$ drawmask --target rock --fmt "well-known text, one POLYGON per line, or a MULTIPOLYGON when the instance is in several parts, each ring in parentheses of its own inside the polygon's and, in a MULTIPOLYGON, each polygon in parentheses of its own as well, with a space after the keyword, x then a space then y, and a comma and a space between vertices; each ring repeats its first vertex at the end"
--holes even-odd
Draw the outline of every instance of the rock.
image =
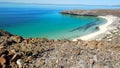
POLYGON ((112 33, 108 31, 109 32, 106 32, 107 35, 111 35, 112 33))
POLYGON ((120 29, 120 25, 116 28, 120 29))
POLYGON ((16 60, 19 59, 20 57, 20 55, 16 53, 12 58, 11 61, 12 62, 18 61, 16 60))
POLYGON ((1 46, 5 46, 12 45, 13 41, 8 38, 10 37, 6 36, 1 36, 0 38, 2 39, 2 43, 0 43, 1 46))
POLYGON ((87 47, 91 49, 95 49, 98 43, 97 41, 93 40, 94 41, 90 41, 87 43, 87 47))
POLYGON ((103 68, 105 67, 101 64, 95 64, 94 63, 93 68, 103 68))
POLYGON ((108 42, 112 41, 112 39, 108 39, 108 42))
POLYGON ((107 66, 103 67, 106 68, 110 68, 107 66))
POLYGON ((3 54, 7 55, 9 53, 8 50, 4 49, 1 49, 0 51, 0 55, 4 55, 3 54))
POLYGON ((28 44, 30 40, 31 39, 25 39, 23 42, 23 43, 28 44))
POLYGON ((14 55, 16 53, 15 50, 9 50, 8 53, 8 55, 14 55))
POLYGON ((0 58, 0 63, 2 67, 3 68, 5 68, 6 59, 2 56, 0 58))
POLYGON ((19 43, 23 41, 23 38, 20 36, 11 36, 11 38, 14 42, 19 43))
POLYGON ((96 63, 98 60, 97 55, 94 55, 93 58, 96 63))
POLYGON ((22 59, 18 59, 16 62, 19 68, 22 68, 24 64, 24 61, 22 59))
POLYGON ((32 56, 29 56, 23 61, 28 62, 32 59, 33 59, 32 56))
POLYGON ((1 45, 0 44, 0 49, 3 49, 5 47, 1 45))
POLYGON ((94 59, 89 59, 90 64, 93 64, 94 63, 94 59))
POLYGON ((6 31, 0 30, 0 36, 12 36, 12 34, 10 34, 10 33, 6 31))
POLYGON ((74 48, 76 49, 71 49, 71 54, 78 55, 80 55, 81 50, 78 48, 74 48))
POLYGON ((119 30, 117 28, 112 31, 115 33, 119 31, 119 30))
POLYGON ((113 36, 114 35, 110 35, 109 38, 112 38, 113 36))
POLYGON ((4 40, 0 38, 0 43, 4 42, 2 41, 4 40))
POLYGON ((104 44, 101 42, 97 44, 97 48, 103 48, 104 44))

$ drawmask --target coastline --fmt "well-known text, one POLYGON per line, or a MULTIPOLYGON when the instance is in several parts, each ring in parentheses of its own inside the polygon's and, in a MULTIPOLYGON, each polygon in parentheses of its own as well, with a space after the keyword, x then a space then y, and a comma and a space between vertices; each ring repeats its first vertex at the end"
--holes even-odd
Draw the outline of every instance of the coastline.
MULTIPOLYGON (((118 11, 116 11, 112 10, 109 14, 109 10, 105 11, 106 10, 101 10, 104 12, 102 12, 99 10, 101 13, 105 13, 108 15, 100 15, 99 12, 94 11, 90 12, 93 13, 97 12, 96 13, 98 17, 99 16, 108 20, 106 23, 98 27, 103 31, 98 37, 99 38, 103 38, 99 41, 95 40, 86 41, 82 40, 75 41, 69 40, 50 40, 43 38, 24 38, 21 36, 15 35, 3 30, 0 30, 0 68, 41 68, 99 68, 119 68, 120 66, 120 41, 119 43, 120 37, 120 10, 118 11), (103 30, 104 29, 106 30, 103 30), (105 33, 107 34, 104 34, 105 33)), ((75 14, 77 15, 82 12, 78 11, 79 13, 75 14)), ((75 11, 74 13, 76 13, 75 11)), ((72 12, 71 14, 73 14, 72 12)), ((89 12, 88 14, 90 14, 89 12)))
POLYGON ((96 32, 85 35, 77 38, 73 39, 73 41, 76 41, 80 39, 83 40, 87 41, 92 40, 96 40, 94 39, 98 38, 98 35, 99 37, 100 38, 99 34, 100 35, 102 35, 102 37, 104 33, 105 35, 108 30, 109 32, 109 29, 108 29, 111 24, 115 22, 114 21, 118 20, 117 19, 117 17, 112 15, 107 15, 105 16, 98 16, 98 17, 106 19, 108 21, 106 23, 99 26, 99 30, 96 32))

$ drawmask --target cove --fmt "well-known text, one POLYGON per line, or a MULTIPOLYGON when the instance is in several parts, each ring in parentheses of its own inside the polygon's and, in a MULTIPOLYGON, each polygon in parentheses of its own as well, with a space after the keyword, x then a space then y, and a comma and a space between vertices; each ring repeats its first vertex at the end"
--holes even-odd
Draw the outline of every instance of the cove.
POLYGON ((3 6, 5 7, 0 7, 0 29, 2 29, 17 35, 19 35, 25 38, 42 38, 55 39, 72 39, 97 31, 96 27, 100 26, 100 25, 105 23, 106 21, 105 19, 97 17, 85 16, 66 15, 60 14, 60 10, 61 12, 62 10, 54 8, 54 9, 43 8, 25 7, 26 6, 18 7, 9 7, 3 6))

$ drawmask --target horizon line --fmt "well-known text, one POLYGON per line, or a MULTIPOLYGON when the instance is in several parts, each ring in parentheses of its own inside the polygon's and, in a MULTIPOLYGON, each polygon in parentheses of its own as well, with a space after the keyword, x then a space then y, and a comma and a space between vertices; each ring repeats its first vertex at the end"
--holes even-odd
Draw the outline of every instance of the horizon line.
POLYGON ((39 5, 90 5, 103 6, 120 6, 120 5, 116 4, 112 5, 108 5, 100 4, 74 4, 70 3, 72 4, 68 3, 64 4, 60 3, 59 4, 55 3, 57 4, 52 3, 54 4, 48 3, 27 3, 19 2, 21 3, 15 2, 0 2, 1 3, 7 3, 20 4, 26 4, 39 5))

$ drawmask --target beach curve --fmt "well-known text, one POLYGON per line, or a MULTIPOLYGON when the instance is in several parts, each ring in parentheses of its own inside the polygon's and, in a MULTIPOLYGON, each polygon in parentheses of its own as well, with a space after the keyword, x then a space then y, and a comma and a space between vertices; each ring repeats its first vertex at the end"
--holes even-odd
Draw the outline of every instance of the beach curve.
POLYGON ((106 33, 106 32, 108 29, 109 25, 110 25, 118 18, 115 16, 111 15, 108 15, 104 16, 98 16, 98 17, 106 19, 108 21, 106 23, 99 26, 99 30, 93 33, 82 36, 74 39, 72 40, 75 41, 79 40, 79 39, 88 41, 91 40, 95 39, 98 35, 106 33))

